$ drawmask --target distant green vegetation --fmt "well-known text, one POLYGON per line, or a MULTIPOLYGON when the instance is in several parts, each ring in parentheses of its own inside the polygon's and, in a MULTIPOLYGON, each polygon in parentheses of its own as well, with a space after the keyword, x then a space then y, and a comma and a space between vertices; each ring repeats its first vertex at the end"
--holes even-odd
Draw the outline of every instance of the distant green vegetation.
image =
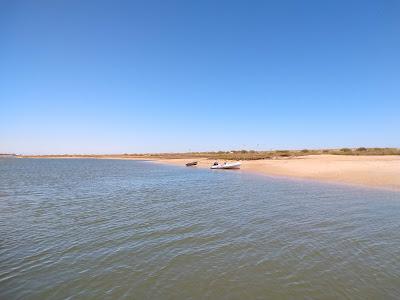
MULTIPOLYGON (((162 158, 166 159, 185 158, 206 158, 218 160, 250 160, 271 159, 275 159, 297 157, 311 155, 319 155, 323 154, 338 155, 400 155, 400 148, 370 148, 361 147, 357 148, 326 149, 314 150, 309 149, 295 150, 280 150, 266 151, 244 150, 221 151, 215 152, 198 152, 176 153, 137 154, 130 153, 109 155, 56 155, 38 156, 41 157, 52 157, 67 158, 71 157, 94 158, 129 158, 152 159, 162 158)), ((28 157, 36 157, 34 156, 25 156, 28 157)))
POLYGON ((249 160, 272 159, 286 158, 310 155, 319 155, 323 154, 340 155, 400 155, 400 148, 370 148, 361 147, 357 148, 326 149, 316 150, 307 149, 299 150, 282 150, 266 151, 244 150, 221 151, 215 152, 200 152, 178 153, 167 153, 149 154, 144 156, 154 158, 186 158, 203 157, 211 159, 238 160, 249 160))

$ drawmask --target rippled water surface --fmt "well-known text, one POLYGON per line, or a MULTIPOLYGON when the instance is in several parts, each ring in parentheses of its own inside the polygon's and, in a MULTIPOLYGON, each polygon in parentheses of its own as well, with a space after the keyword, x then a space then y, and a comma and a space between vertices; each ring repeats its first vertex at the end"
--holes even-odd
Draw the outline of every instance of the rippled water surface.
POLYGON ((0 159, 0 299, 339 299, 400 299, 400 193, 254 176, 237 171, 216 171, 168 166, 138 161, 74 159, 56 160, 0 159))

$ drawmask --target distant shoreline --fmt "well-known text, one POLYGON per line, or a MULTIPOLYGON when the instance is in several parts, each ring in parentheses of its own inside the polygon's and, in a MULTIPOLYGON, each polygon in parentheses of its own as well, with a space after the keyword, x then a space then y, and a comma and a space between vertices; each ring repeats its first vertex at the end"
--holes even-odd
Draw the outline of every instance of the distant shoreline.
MULTIPOLYGON (((247 160, 241 160, 242 165, 240 169, 244 172, 250 172, 263 175, 291 177, 329 182, 381 188, 400 191, 400 155, 343 155, 320 154, 316 155, 279 156, 269 159, 247 160)), ((189 154, 160 154, 156 155, 152 154, 134 155, 55 155, 33 156, 18 156, 18 158, 72 159, 82 158, 99 159, 145 160, 165 164, 180 166, 184 167, 187 162, 194 161, 198 161, 198 167, 203 168, 209 168, 215 160, 226 161, 217 157, 212 157, 191 155, 189 154)))
POLYGON ((120 159, 127 158, 132 159, 136 158, 155 159, 196 158, 202 158, 232 160, 256 160, 267 159, 286 158, 302 156, 317 155, 325 155, 329 154, 333 155, 358 156, 372 156, 395 155, 400 155, 400 148, 370 148, 360 147, 358 148, 321 149, 284 150, 274 150, 266 151, 244 150, 223 151, 205 152, 168 153, 158 153, 104 154, 60 154, 56 155, 52 154, 48 155, 15 155, 13 156, 24 158, 116 158, 120 159))

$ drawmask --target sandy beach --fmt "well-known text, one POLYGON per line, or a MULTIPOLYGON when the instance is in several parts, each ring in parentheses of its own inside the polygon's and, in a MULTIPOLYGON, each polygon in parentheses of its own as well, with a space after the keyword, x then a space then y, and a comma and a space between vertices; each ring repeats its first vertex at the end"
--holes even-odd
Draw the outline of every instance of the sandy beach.
MULTIPOLYGON (((242 161, 242 171, 273 176, 282 176, 316 180, 348 184, 391 189, 400 191, 400 156, 364 156, 318 155, 311 155, 298 157, 269 160, 262 160, 242 161)), ((188 162, 194 160, 198 161, 198 167, 205 168, 209 168, 213 161, 205 158, 187 158, 183 159, 159 159, 155 162, 183 166, 188 162)))
MULTIPOLYGON (((388 189, 400 191, 400 155, 370 155, 366 156, 358 155, 312 155, 285 157, 270 159, 248 160, 241 160, 242 165, 240 171, 243 172, 250 172, 262 175, 298 178, 354 185, 359 185, 371 187, 388 189)), ((173 158, 153 157, 148 155, 63 155, 46 156, 24 156, 28 158, 67 159, 72 158, 112 159, 135 160, 148 160, 157 163, 167 164, 185 167, 186 162, 198 161, 198 165, 195 167, 208 169, 216 159, 184 156, 184 158, 173 158)), ((225 173, 228 170, 220 170, 225 173)), ((219 160, 221 163, 225 160, 219 160)))

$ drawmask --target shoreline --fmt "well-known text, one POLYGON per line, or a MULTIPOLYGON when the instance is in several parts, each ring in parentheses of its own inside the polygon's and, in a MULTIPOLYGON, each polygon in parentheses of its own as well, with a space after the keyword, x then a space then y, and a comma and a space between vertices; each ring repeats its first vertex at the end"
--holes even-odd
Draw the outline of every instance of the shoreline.
MULTIPOLYGON (((241 171, 255 174, 268 176, 312 180, 321 182, 360 186, 390 190, 395 191, 400 191, 400 155, 367 156, 339 155, 322 154, 320 155, 311 155, 272 159, 250 160, 241 160, 241 171)), ((109 159, 132 160, 140 160, 163 164, 186 167, 185 164, 191 161, 198 161, 197 168, 204 168, 208 169, 216 159, 212 159, 204 157, 165 158, 161 157, 155 157, 144 155, 84 155, 50 156, 27 156, 19 158, 71 159, 109 159)), ((221 170, 221 172, 230 172, 227 170, 221 170)), ((221 162, 225 161, 220 159, 221 162)))
MULTIPOLYGON (((394 191, 400 191, 400 156, 347 156, 325 155, 311 155, 300 157, 284 158, 273 160, 260 160, 242 161, 241 171, 260 175, 293 179, 311 180, 320 182, 340 184, 363 187, 377 188, 394 191)), ((182 159, 159 159, 151 161, 158 163, 185 167, 185 163, 197 159, 199 168, 209 168, 215 160, 204 158, 200 158, 189 159, 186 158, 182 159)))

